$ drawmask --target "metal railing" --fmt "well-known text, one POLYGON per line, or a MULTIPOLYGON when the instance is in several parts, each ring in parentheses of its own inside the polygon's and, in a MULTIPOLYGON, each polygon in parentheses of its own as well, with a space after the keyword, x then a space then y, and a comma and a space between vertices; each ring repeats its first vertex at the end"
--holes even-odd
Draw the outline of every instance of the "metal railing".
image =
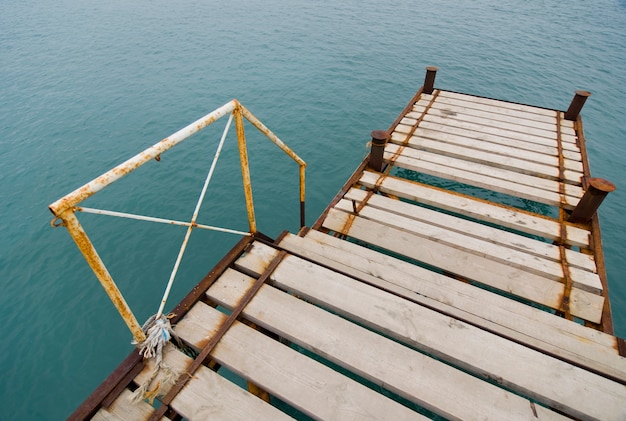
POLYGON ((157 319, 161 316, 191 233, 194 228, 213 230, 243 235, 250 235, 257 232, 244 127, 244 118, 299 164, 300 194, 300 222, 303 227, 305 223, 305 171, 306 163, 299 157, 249 111, 235 99, 224 105, 143 151, 48 206, 55 217, 51 224, 56 227, 65 226, 131 332, 137 344, 143 342, 146 337, 142 329, 76 216, 76 211, 177 225, 187 226, 187 232, 168 282, 157 313, 157 319), (106 210, 81 207, 77 206, 83 201, 151 160, 160 160, 160 155, 226 115, 230 115, 190 222, 186 222, 106 210), (233 119, 235 120, 246 207, 249 226, 249 232, 245 232, 199 224, 196 220, 220 153, 233 119))

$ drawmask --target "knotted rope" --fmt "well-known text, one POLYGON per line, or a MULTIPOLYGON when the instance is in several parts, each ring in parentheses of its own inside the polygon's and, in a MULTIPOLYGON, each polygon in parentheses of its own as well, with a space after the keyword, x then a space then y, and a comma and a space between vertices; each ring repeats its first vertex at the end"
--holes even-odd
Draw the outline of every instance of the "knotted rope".
POLYGON ((146 335, 146 339, 139 343, 133 341, 133 343, 138 349, 140 355, 147 359, 155 358, 155 365, 148 379, 141 384, 139 388, 135 390, 131 396, 132 402, 138 402, 147 399, 151 404, 156 397, 163 394, 160 391, 168 388, 175 383, 180 373, 163 362, 163 350, 173 337, 180 344, 180 340, 173 330, 169 320, 174 315, 152 315, 141 328, 146 335), (158 376, 160 380, 154 382, 158 376))

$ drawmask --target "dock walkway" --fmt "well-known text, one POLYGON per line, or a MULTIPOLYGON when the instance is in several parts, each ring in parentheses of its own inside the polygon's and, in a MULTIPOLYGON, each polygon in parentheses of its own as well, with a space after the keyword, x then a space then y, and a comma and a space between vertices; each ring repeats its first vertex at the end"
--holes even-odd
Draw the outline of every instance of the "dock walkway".
POLYGON ((259 234, 240 241, 175 310, 175 330, 186 345, 185 353, 173 346, 165 348, 164 362, 175 371, 187 373, 177 385, 161 383, 161 405, 131 404, 128 397, 149 375, 153 364, 133 353, 72 416, 77 419, 116 420, 157 419, 375 419, 552 420, 563 419, 626 420, 626 359, 620 355, 621 340, 613 336, 597 215, 573 224, 570 216, 591 186, 580 117, 568 118, 559 111, 428 88, 428 80, 379 142, 375 137, 372 155, 358 168, 313 227, 271 239, 259 234), (517 201, 535 204, 533 213, 510 205, 517 201), (248 385, 246 390, 231 381, 235 376, 248 385))

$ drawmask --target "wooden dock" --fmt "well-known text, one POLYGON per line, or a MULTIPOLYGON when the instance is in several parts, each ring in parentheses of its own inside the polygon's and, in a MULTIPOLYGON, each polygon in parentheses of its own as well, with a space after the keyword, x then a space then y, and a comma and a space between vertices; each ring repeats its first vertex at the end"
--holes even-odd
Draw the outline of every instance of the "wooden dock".
POLYGON ((425 83, 387 132, 374 132, 372 154, 362 164, 313 226, 272 240, 260 234, 241 240, 174 311, 175 330, 186 345, 185 353, 173 345, 165 348, 164 363, 183 374, 176 385, 162 383, 160 404, 132 404, 128 397, 149 375, 153 364, 132 353, 73 415, 73 419, 120 420, 155 419, 381 419, 546 420, 561 419, 626 420, 626 360, 620 353, 624 343, 613 335, 598 222, 590 192, 604 194, 611 189, 590 176, 576 97, 567 113, 431 88, 435 76, 430 68, 425 83), (535 204, 536 213, 509 205, 517 200, 535 204))

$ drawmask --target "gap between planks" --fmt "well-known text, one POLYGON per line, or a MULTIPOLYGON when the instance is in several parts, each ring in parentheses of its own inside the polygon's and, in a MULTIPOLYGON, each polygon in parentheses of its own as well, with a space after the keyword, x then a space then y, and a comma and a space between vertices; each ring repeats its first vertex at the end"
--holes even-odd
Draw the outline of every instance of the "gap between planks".
MULTIPOLYGON (((546 404, 564 411, 570 415, 587 419, 616 419, 626 407, 626 388, 622 385, 550 357, 452 318, 443 315, 345 276, 293 256, 287 256, 270 277, 276 285, 295 294, 376 330, 479 375, 492 379, 505 386, 546 404), (600 398, 604 404, 596 405, 600 398), (521 367, 519 361, 525 361, 521 367)), ((252 272, 258 272, 254 266, 247 264, 247 255, 237 261, 236 265, 252 272)), ((299 326, 303 323, 291 323, 292 318, 284 314, 275 320, 284 320, 287 325, 299 326)), ((285 305, 271 305, 267 303, 259 307, 265 314, 269 307, 285 308, 285 305)), ((347 357, 364 346, 357 344, 354 349, 343 354, 347 357)), ((266 247, 256 242, 250 253, 255 253, 256 247, 266 247)), ((293 318, 304 311, 300 309, 293 312, 293 318)), ((320 316, 305 318, 312 321, 320 320, 320 316)), ((337 346, 337 340, 329 340, 333 347, 337 346)), ((313 337, 327 337, 318 332, 313 337)), ((350 341, 350 336, 344 338, 341 343, 350 341)), ((393 357, 390 361, 407 361, 393 357)), ((376 352, 380 359, 384 351, 376 352)), ((404 363, 400 371, 407 369, 404 363)), ((328 326, 329 321, 319 325, 328 326)), ((368 366, 369 362, 361 365, 368 366)))
POLYGON ((589 248, 590 232, 586 229, 566 223, 565 228, 566 237, 561 239, 561 227, 559 221, 515 208, 497 204, 432 186, 392 176, 387 176, 369 171, 364 171, 359 180, 360 184, 371 189, 377 189, 381 192, 469 217, 482 221, 495 224, 521 232, 546 238, 553 241, 562 241, 566 244, 584 248, 589 248))
POLYGON ((464 320, 472 324, 566 360, 604 374, 626 384, 626 360, 617 353, 617 341, 615 337, 532 307, 406 262, 311 229, 304 238, 289 234, 282 239, 280 247, 368 283, 384 290, 406 298, 447 315, 464 320))
MULTIPOLYGON (((341 233, 393 252, 458 275, 466 279, 473 280, 513 295, 556 309, 560 309, 564 288, 563 283, 545 278, 488 258, 460 250, 437 241, 422 237, 409 232, 357 216, 332 208, 324 221, 323 226, 330 230, 341 233), (344 229, 349 219, 353 220, 346 233, 344 229)), ((577 288, 572 288, 570 299, 571 312, 574 316, 597 323, 601 321, 604 298, 577 288)))

